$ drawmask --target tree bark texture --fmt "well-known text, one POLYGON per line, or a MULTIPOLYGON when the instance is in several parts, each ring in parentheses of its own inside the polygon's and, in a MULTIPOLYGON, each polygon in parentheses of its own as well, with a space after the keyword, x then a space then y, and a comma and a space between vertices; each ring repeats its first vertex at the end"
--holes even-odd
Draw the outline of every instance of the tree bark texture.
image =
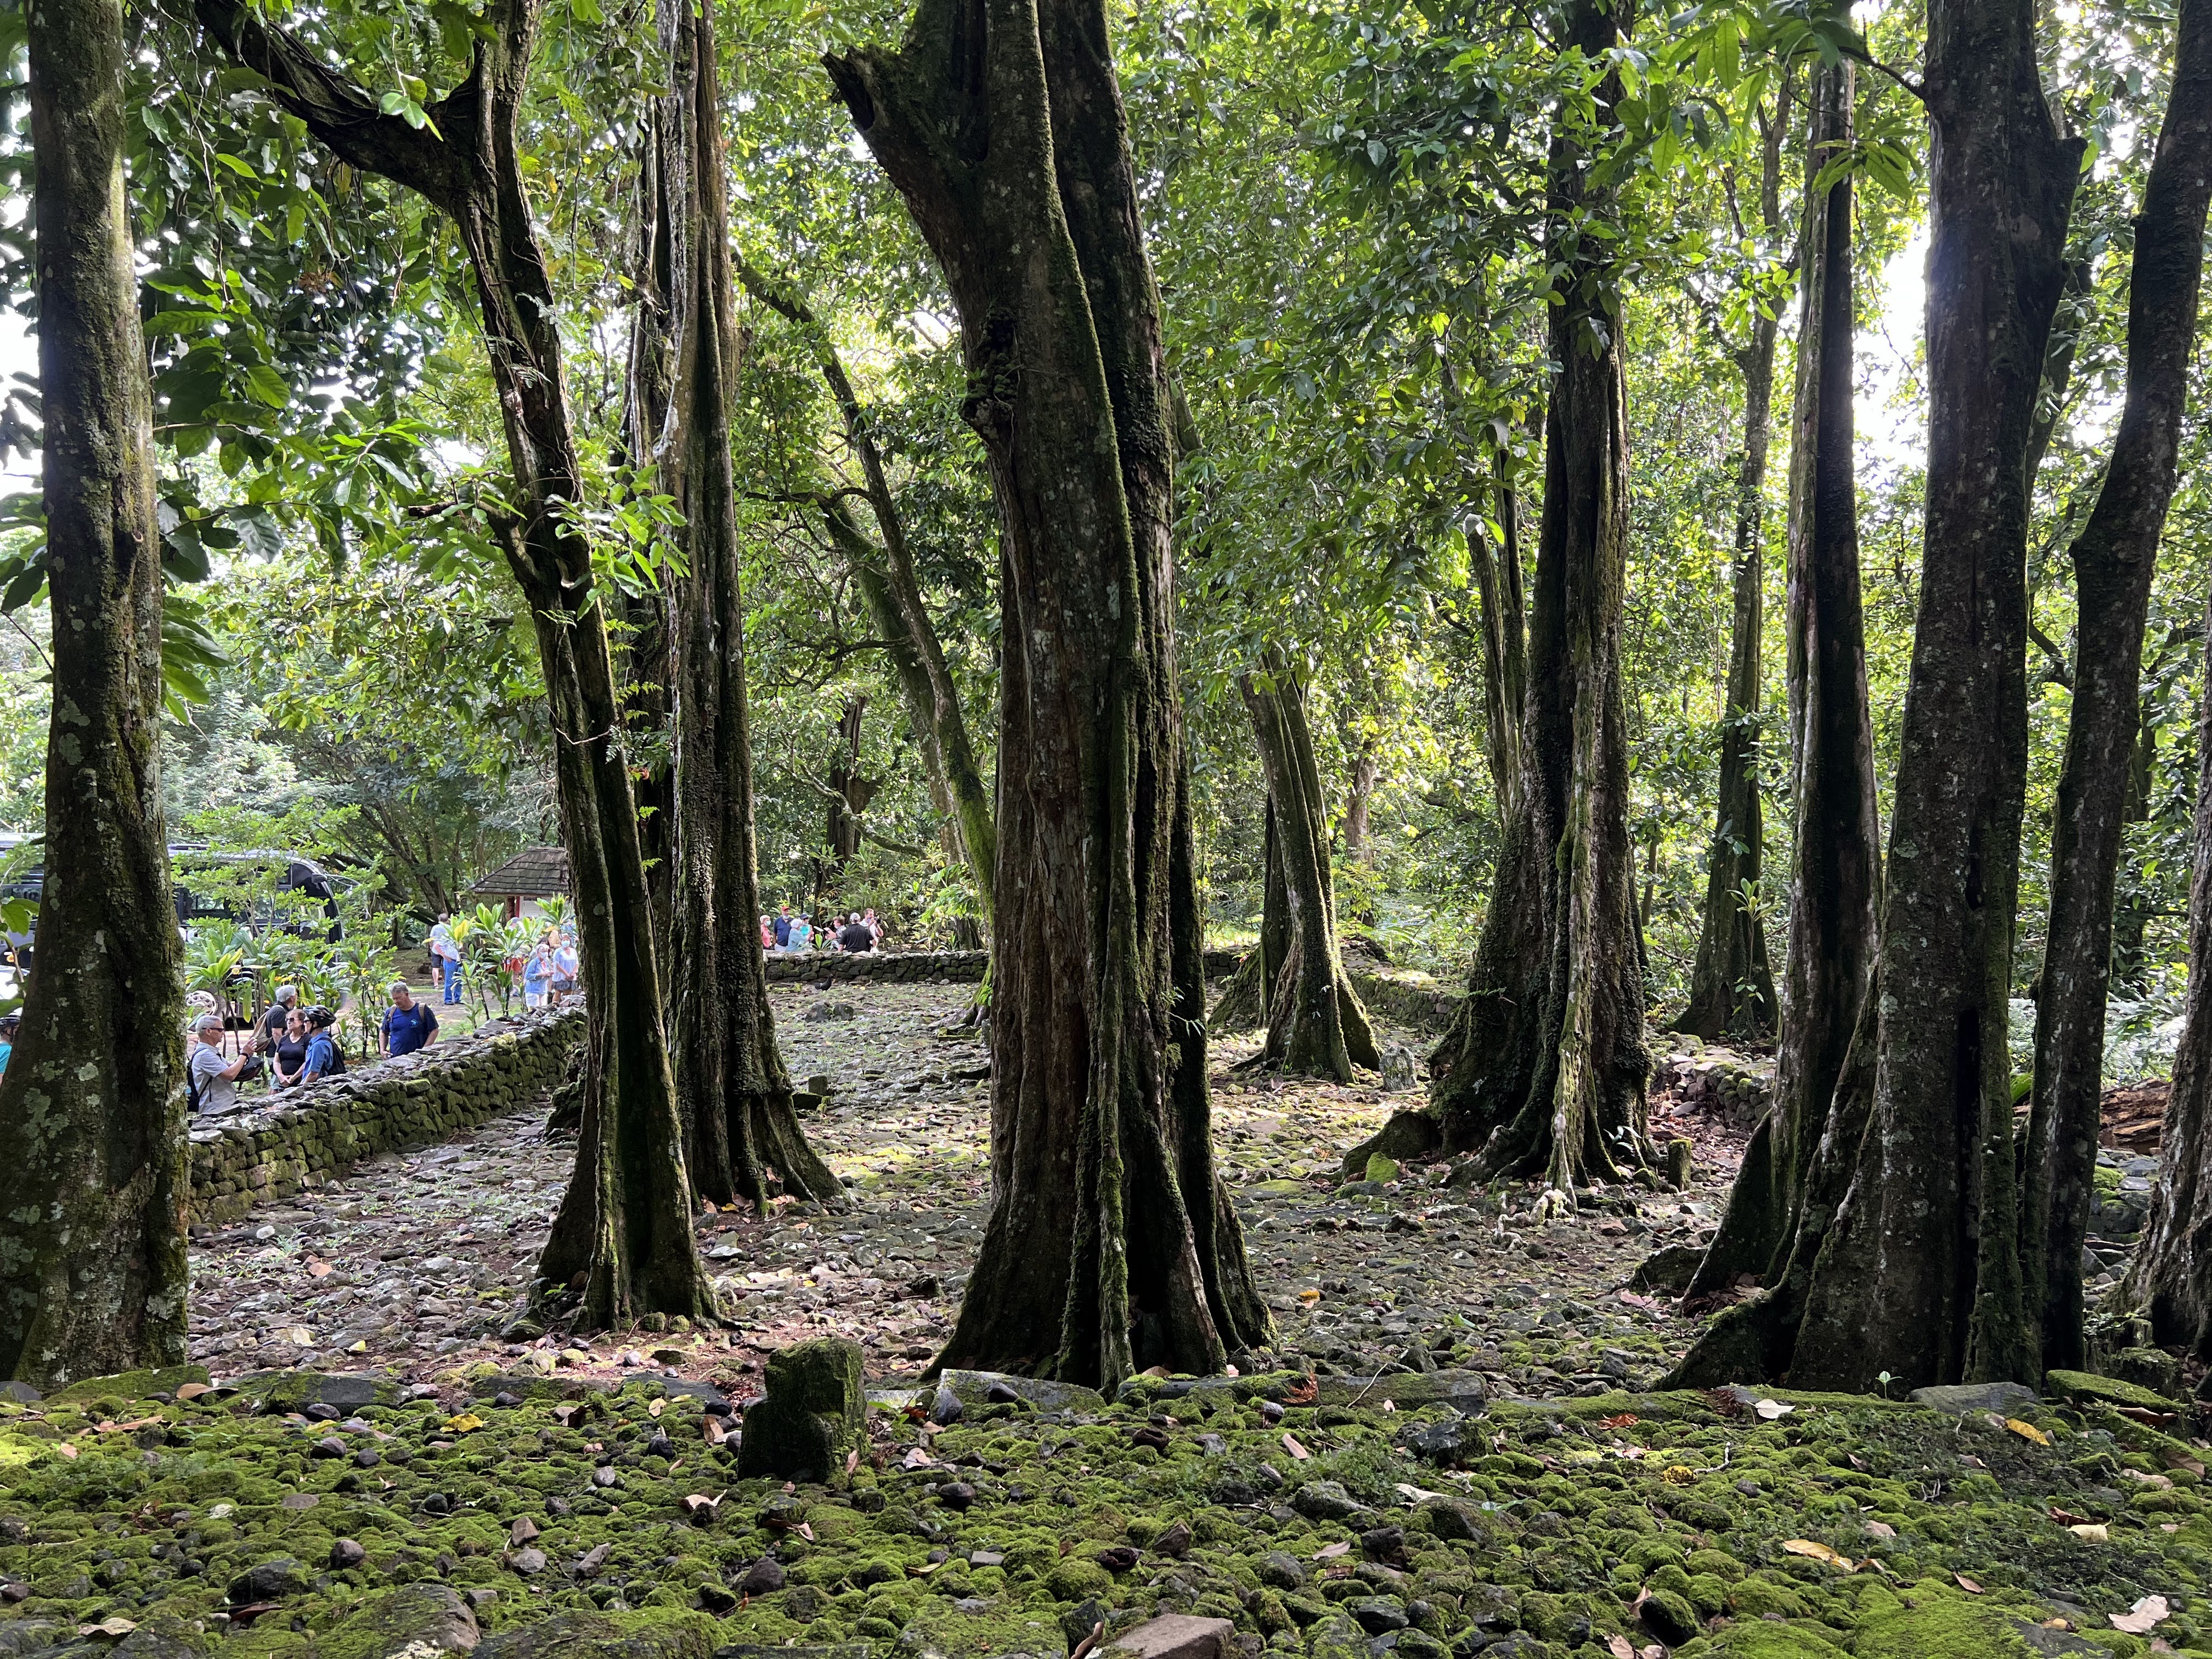
POLYGON ((1146 1365, 1209 1372, 1268 1330, 1212 1151, 1188 768, 1176 678, 1170 514, 1171 422, 1154 292, 1103 7, 1095 0, 921 0, 902 49, 830 58, 831 78, 941 264, 959 314, 970 383, 963 412, 983 441, 1000 513, 1004 648, 994 949, 993 1206, 945 1365, 999 1367, 1111 1385, 1146 1365))
POLYGON ((975 753, 962 703, 916 576, 902 513, 867 414, 829 336, 805 303, 741 262, 737 274, 750 295, 805 331, 819 369, 839 408, 848 444, 858 459, 878 538, 871 544, 838 499, 824 501, 831 533, 860 584, 873 622, 892 657, 910 719, 933 775, 933 793, 941 793, 951 809, 959 848, 976 890, 987 927, 992 912, 997 845, 993 802, 975 753))
MULTIPOLYGON (((1610 191, 1591 180, 1591 161, 1564 116, 1550 151, 1548 222, 1565 302, 1549 308, 1550 355, 1556 368, 1546 411, 1545 481, 1531 617, 1523 744, 1522 810, 1506 823, 1498 881, 1463 1006, 1432 1060, 1432 1100, 1447 1150, 1479 1148, 1481 1165, 1494 1174, 1542 1174, 1563 1197, 1591 1180, 1615 1180, 1652 1158, 1644 1103, 1648 1068, 1627 805, 1627 764, 1620 651, 1626 550, 1628 461, 1619 290, 1601 243, 1577 228, 1583 217, 1609 211, 1610 191)), ((1626 28, 1626 15, 1584 0, 1569 13, 1569 48, 1596 61, 1626 28)), ((1611 75, 1597 88, 1601 112, 1619 96, 1611 75)))
POLYGON ((1480 604, 1488 759, 1501 823, 1523 811, 1522 730, 1528 679, 1528 625, 1523 587, 1517 492, 1507 471, 1508 459, 1501 450, 1496 456, 1495 501, 1502 538, 1495 548, 1479 526, 1469 536, 1470 567, 1480 604))
POLYGON ((1287 916, 1285 952, 1269 978, 1264 1061, 1292 1073, 1352 1081, 1354 1063, 1379 1069, 1381 1060, 1364 1009, 1344 970, 1338 948, 1330 857, 1318 767, 1306 713, 1303 688, 1278 654, 1258 672, 1241 675, 1239 685, 1254 730, 1269 792, 1271 849, 1282 879, 1287 916))
POLYGON ((2089 519, 2071 548, 2078 599, 2073 696, 2053 826, 2051 915, 2037 1019, 2027 1169, 2030 1176, 2021 1231, 2032 1318, 2039 1319, 2043 1364, 2077 1370, 2086 1363, 2081 1257, 2093 1206, 2092 1180, 2100 1126, 2102 1064, 2112 945, 2113 900, 2138 719, 2142 641, 2151 583, 2175 481, 2189 362, 2195 339, 2208 204, 2212 198, 2212 0, 2183 0, 2170 99, 2135 227, 2127 339, 2127 392, 2108 466, 2089 519))
POLYGON ((116 0, 56 0, 27 11, 47 568, 52 616, 52 716, 47 751, 44 896, 38 924, 38 957, 11 1061, 0 1082, 0 1376, 40 1388, 185 1358, 187 1154, 177 938, 166 848, 160 763, 161 579, 146 352, 138 319, 132 223, 125 193, 124 17, 116 0))
POLYGON ((1247 1031, 1267 1024, 1280 972, 1290 954, 1291 916, 1273 795, 1269 793, 1263 808, 1263 856, 1261 919, 1255 947, 1246 953, 1226 983, 1210 1018, 1211 1029, 1225 1033, 1247 1031))
MULTIPOLYGON (((2148 1311, 2155 1342, 2186 1347, 2196 1358, 2212 1358, 2212 672, 2207 673, 2198 719, 2199 773, 2194 822, 2189 921, 2189 971, 2183 1024, 2161 1133, 2161 1170, 2148 1222, 2131 1262, 2124 1290, 2130 1303, 2148 1311)), ((2212 617, 2207 617, 2207 668, 2212 668, 2212 617)), ((2202 9, 2194 1, 2184 12, 2202 9)))
MULTIPOLYGON (((1743 449, 1738 461, 1734 534, 1730 648, 1721 727, 1716 820, 1688 1003, 1673 1026, 1712 1041, 1729 1036, 1756 1040, 1774 1030, 1776 994, 1759 899, 1763 859, 1763 828, 1759 779, 1764 565, 1764 494, 1770 449, 1778 316, 1755 313, 1748 342, 1735 355, 1744 384, 1743 449)), ((1760 195, 1761 219, 1770 235, 1779 228, 1780 148, 1790 100, 1785 78, 1774 115, 1765 126, 1760 195)))
POLYGON ((759 935, 752 759, 745 688, 737 502, 728 410, 739 344, 735 322, 712 5, 659 0, 655 32, 670 70, 670 90, 654 99, 641 173, 641 205, 653 258, 643 284, 639 338, 660 344, 665 369, 647 366, 630 404, 635 417, 660 419, 632 440, 681 507, 687 573, 678 580, 672 606, 676 890, 675 1058, 688 1169, 701 1194, 721 1204, 740 1197, 763 1208, 775 1192, 841 1208, 842 1187, 808 1145, 795 1113, 776 1037, 759 935))
POLYGON ((518 135, 539 11, 538 0, 490 0, 477 33, 469 76, 428 111, 433 124, 420 130, 380 111, 374 100, 289 32, 267 24, 236 0, 198 0, 201 24, 229 58, 264 76, 275 100, 344 161, 414 190, 451 218, 472 268, 510 459, 513 512, 491 526, 533 617, 551 714, 556 783, 575 908, 589 1024, 578 1159, 540 1261, 541 1279, 576 1296, 575 1319, 589 1327, 623 1323, 641 1310, 707 1316, 714 1302, 691 1228, 691 1199, 652 937, 652 911, 625 750, 622 708, 587 541, 572 510, 583 499, 552 295, 524 185, 518 135))
POLYGON ((1930 8, 1925 96, 1934 127, 1927 349, 1930 416, 1922 580, 1895 792, 1881 948, 1873 1108, 1849 1195, 1822 1243, 1790 1372, 1800 1386, 1866 1389, 1886 1370, 1895 1386, 2033 1376, 2039 1368, 2024 1322, 2007 1023, 2026 767, 2026 459, 2050 328, 2064 278, 2064 240, 2082 146, 2058 134, 2040 83, 2028 0, 1937 0, 1930 8))
MULTIPOLYGON (((1723 1290, 1746 1273, 1776 1285, 1799 1229, 1806 1164, 1825 1132, 1875 954, 1880 870, 1876 784, 1866 672, 1854 466, 1855 276, 1852 260, 1852 179, 1847 173, 1822 191, 1813 188, 1823 167, 1854 145, 1855 68, 1848 61, 1814 71, 1790 488, 1786 683, 1796 835, 1773 1105, 1752 1140, 1715 1240, 1688 1291, 1692 1297, 1723 1290)), ((1818 1232, 1803 1255, 1809 1271, 1818 1232)))

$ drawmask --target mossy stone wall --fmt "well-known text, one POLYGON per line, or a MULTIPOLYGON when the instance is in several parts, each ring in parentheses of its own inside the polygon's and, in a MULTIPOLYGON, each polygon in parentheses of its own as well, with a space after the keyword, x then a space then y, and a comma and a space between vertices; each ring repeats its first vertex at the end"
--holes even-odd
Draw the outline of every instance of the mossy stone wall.
POLYGON ((988 953, 981 950, 929 952, 872 952, 850 955, 825 951, 797 956, 768 955, 765 975, 771 984, 813 981, 902 983, 939 981, 972 983, 982 981, 988 963, 988 953))
POLYGON ((342 1076, 253 1100, 247 1110, 196 1119, 191 1127, 191 1216, 199 1224, 234 1219, 261 1203, 288 1199, 380 1152, 435 1142, 493 1117, 532 1105, 566 1079, 586 1033, 582 1011, 568 1009, 498 1021, 471 1036, 444 1038, 417 1054, 360 1066, 342 1076))

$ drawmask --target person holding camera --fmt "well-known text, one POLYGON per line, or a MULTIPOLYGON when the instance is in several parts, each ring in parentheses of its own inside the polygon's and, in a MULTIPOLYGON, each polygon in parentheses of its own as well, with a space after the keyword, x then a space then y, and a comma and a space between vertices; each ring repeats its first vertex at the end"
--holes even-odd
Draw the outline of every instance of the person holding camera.
POLYGON ((193 1042, 187 1058, 187 1084, 191 1109, 197 1114, 224 1113, 234 1109, 238 1104, 236 1084, 241 1079, 258 1074, 263 1064, 258 1057, 247 1053, 227 1066, 221 1049, 224 1024, 218 1015, 210 1012, 198 1016, 192 1026, 193 1042))

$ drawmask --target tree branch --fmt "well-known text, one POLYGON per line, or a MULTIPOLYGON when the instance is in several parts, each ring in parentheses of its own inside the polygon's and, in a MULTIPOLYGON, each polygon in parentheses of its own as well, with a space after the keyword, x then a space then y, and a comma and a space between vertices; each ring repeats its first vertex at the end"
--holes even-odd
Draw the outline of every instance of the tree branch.
POLYGON ((356 80, 325 67, 298 34, 264 23, 244 0, 195 0, 195 13, 203 28, 231 59, 262 76, 276 102, 307 125, 314 137, 349 163, 414 190, 452 213, 465 195, 466 166, 439 133, 472 131, 480 93, 481 49, 467 80, 428 110, 434 125, 418 130, 399 116, 384 113, 356 80))

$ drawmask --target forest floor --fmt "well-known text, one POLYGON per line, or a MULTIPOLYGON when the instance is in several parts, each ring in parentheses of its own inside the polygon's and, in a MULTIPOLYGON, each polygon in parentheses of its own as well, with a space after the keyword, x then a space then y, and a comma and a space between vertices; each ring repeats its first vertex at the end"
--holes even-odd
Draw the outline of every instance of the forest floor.
POLYGON ((949 1027, 967 992, 923 986, 775 990, 787 1062, 835 1085, 807 1129, 853 1197, 843 1213, 705 1216, 701 1243, 730 1297, 734 1330, 620 1333, 581 1345, 514 1322, 570 1153, 524 1114, 398 1158, 201 1239, 194 1249, 193 1352, 217 1386, 141 1376, 0 1407, 0 1654, 300 1654, 363 1659, 475 1648, 490 1659, 751 1654, 1058 1656, 1165 1611, 1233 1620, 1236 1650, 1528 1659, 1813 1659, 2211 1650, 2212 1534, 2191 1425, 2151 1397, 2083 1384, 2074 1398, 1966 1400, 1949 1413, 1855 1396, 1648 1392, 1698 1326, 1628 1283, 1639 1261, 1709 1232, 1741 1143, 1713 1119, 1659 1119, 1698 1147, 1689 1193, 1613 1189, 1568 1220, 1529 1225, 1527 1193, 1452 1189, 1417 1171, 1387 1185, 1342 1182, 1341 1154, 1415 1095, 1285 1082, 1235 1068, 1249 1042, 1216 1046, 1216 1136, 1278 1336, 1231 1382, 1174 1398, 1178 1384, 1140 1379, 1119 1399, 962 1384, 963 1409, 940 1431, 913 1382, 947 1328, 983 1221, 988 1091, 981 1044, 949 1027), (757 1394, 768 1353, 828 1334, 861 1343, 875 1401, 863 1456, 830 1485, 739 1480, 719 1413, 757 1394))

